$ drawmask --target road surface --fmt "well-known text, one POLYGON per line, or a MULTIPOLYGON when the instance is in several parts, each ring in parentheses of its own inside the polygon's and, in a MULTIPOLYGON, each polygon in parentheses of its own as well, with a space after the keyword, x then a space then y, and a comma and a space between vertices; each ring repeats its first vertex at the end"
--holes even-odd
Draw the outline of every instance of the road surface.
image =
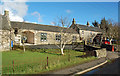
POLYGON ((103 75, 109 74, 110 75, 114 75, 112 74, 119 76, 120 76, 120 58, 117 59, 113 61, 112 62, 100 67, 89 72, 82 75, 83 76, 92 76, 93 74, 96 75, 100 76, 103 75))

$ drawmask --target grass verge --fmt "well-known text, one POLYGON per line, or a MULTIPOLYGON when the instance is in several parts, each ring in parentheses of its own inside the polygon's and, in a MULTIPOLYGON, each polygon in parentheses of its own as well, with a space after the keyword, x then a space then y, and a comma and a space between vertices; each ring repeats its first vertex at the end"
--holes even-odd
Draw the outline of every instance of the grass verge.
POLYGON ((78 57, 84 55, 85 53, 72 50, 64 50, 65 55, 64 56, 60 55, 60 50, 56 49, 44 49, 44 51, 39 49, 40 50, 37 50, 33 52, 34 51, 29 51, 29 50, 25 52, 24 52, 21 50, 17 51, 19 50, 10 51, 6 52, 2 52, 2 73, 5 74, 34 74, 46 72, 48 71, 61 69, 67 67, 74 66, 72 65, 80 64, 96 59, 95 57, 88 57, 84 58, 78 57), (48 58, 48 67, 47 64, 47 56, 48 58))

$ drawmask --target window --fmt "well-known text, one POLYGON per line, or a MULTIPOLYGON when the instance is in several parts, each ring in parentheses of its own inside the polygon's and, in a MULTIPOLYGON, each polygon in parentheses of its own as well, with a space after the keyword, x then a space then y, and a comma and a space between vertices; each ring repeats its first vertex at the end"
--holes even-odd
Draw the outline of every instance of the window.
POLYGON ((92 43, 92 38, 90 38, 90 42, 92 43))
POLYGON ((95 36, 95 33, 93 33, 93 36, 95 36))
POLYGON ((47 41, 47 33, 41 33, 41 41, 47 41))
POLYGON ((90 35, 92 35, 92 32, 90 32, 90 35))
POLYGON ((82 31, 82 34, 84 34, 84 31, 82 31))
POLYGON ((14 34, 18 34, 18 29, 16 27, 14 30, 14 34))
POLYGON ((60 35, 56 34, 56 41, 60 41, 61 39, 61 35, 59 34, 60 35))
POLYGON ((73 41, 76 41, 77 37, 75 36, 73 36, 73 41))
POLYGON ((75 26, 73 26, 73 29, 75 29, 75 26))

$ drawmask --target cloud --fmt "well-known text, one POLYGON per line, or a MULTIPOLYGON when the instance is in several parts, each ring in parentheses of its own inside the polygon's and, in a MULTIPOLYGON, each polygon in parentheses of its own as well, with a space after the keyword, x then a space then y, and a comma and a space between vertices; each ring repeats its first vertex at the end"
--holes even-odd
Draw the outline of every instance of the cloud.
POLYGON ((27 23, 32 23, 37 24, 37 22, 25 21, 27 23))
POLYGON ((25 2, 28 0, 1 0, 0 7, 1 11, 0 9, 0 14, 4 14, 4 10, 7 10, 5 9, 9 10, 9 16, 11 21, 24 21, 23 17, 27 14, 28 8, 28 7, 25 2), (8 1, 8 2, 7 3, 7 1, 8 1), (9 2, 10 1, 12 2, 9 2))
POLYGON ((71 13, 71 10, 66 10, 67 13, 71 13))
POLYGON ((55 22, 50 22, 51 25, 55 25, 55 22))
POLYGON ((39 12, 36 11, 31 14, 38 18, 38 22, 42 22, 42 17, 39 12))

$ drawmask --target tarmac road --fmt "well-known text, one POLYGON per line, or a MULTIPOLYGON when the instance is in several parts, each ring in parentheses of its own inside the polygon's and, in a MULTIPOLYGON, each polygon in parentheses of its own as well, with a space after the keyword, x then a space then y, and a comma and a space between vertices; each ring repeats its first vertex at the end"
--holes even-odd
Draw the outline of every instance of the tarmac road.
POLYGON ((116 76, 120 76, 120 58, 119 58, 115 60, 114 60, 110 63, 104 65, 100 67, 89 72, 82 75, 83 76, 95 76, 93 75, 97 76, 108 75, 108 76, 112 75, 116 76))
POLYGON ((93 74, 120 74, 120 58, 117 59, 111 63, 107 65, 100 69, 96 72, 93 74))

